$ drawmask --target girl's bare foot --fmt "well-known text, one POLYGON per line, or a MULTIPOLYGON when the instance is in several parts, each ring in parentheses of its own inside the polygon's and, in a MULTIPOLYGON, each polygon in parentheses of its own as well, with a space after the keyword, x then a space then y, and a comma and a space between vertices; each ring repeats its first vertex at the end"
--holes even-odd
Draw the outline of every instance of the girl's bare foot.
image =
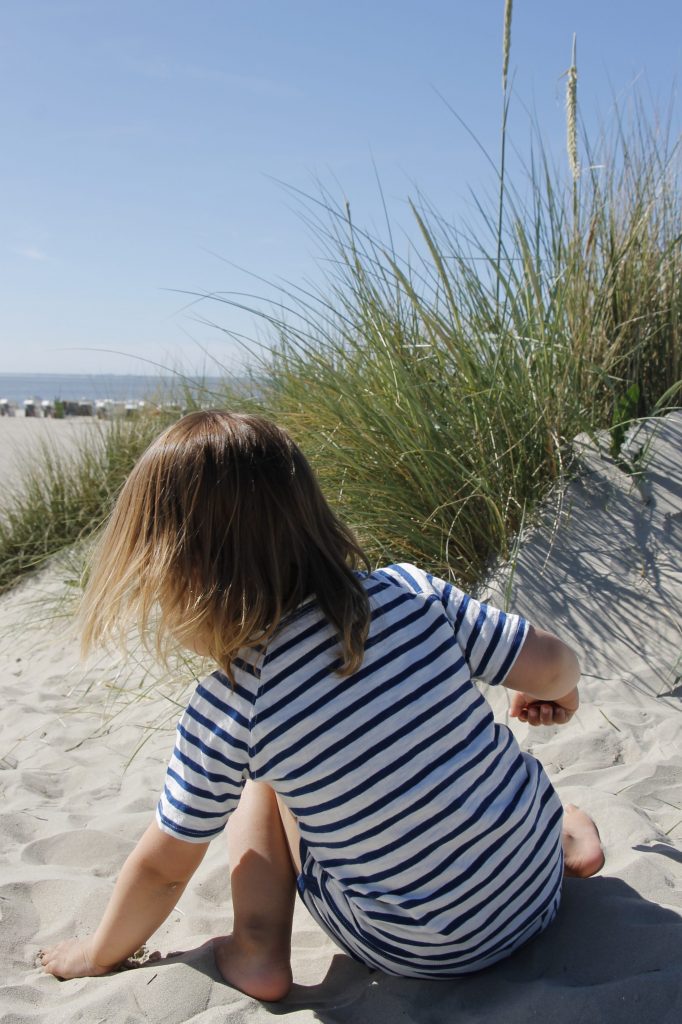
POLYGON ((233 934, 215 939, 213 943, 215 962, 222 977, 231 986, 257 999, 265 1001, 279 1001, 289 993, 292 983, 292 974, 290 960, 283 951, 274 950, 263 944, 238 940, 233 934))
POLYGON ((590 877, 602 868, 605 860, 599 834, 595 824, 589 816, 574 805, 568 804, 564 809, 564 817, 562 839, 564 854, 564 875, 568 877, 590 877))

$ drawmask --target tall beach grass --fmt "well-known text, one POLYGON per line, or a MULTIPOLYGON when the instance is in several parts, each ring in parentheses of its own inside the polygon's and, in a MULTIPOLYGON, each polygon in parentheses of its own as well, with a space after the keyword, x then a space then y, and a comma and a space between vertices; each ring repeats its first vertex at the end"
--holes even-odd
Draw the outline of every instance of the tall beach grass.
MULTIPOLYGON (((682 223, 679 139, 640 102, 614 113, 596 141, 579 132, 576 44, 566 76, 567 150, 562 166, 554 165, 535 130, 524 177, 511 182, 506 167, 512 3, 504 7, 501 137, 494 197, 489 203, 474 193, 474 224, 451 224, 420 196, 409 204, 421 243, 399 253, 390 224, 383 239, 355 224, 349 207, 325 191, 305 198, 305 214, 322 243, 329 273, 317 291, 305 286, 284 291, 275 310, 264 302, 253 309, 266 323, 267 345, 254 350, 252 389, 225 383, 224 392, 198 395, 198 404, 262 412, 287 428, 309 456, 334 507, 356 531, 374 563, 410 560, 476 591, 498 559, 515 560, 521 532, 545 499, 573 470, 572 438, 581 433, 608 432, 611 455, 625 466, 624 443, 630 423, 679 404, 682 374, 682 223)), ((63 575, 78 583, 86 545, 67 550, 99 529, 134 462, 167 421, 146 416, 93 433, 74 456, 46 450, 0 512, 0 592, 62 550, 63 575)), ((156 730, 168 728, 177 716, 180 693, 200 667, 180 659, 171 675, 150 666, 140 642, 131 637, 131 660, 125 668, 107 655, 83 679, 78 692, 97 686, 102 708, 92 737, 126 722, 130 703, 149 702, 149 714, 131 758, 156 730), (167 700, 167 718, 159 722, 159 693, 167 700)), ((65 614, 41 599, 41 616, 65 614)))
MULTIPOLYGON (((571 440, 581 432, 610 431, 612 455, 618 458, 630 421, 663 411, 679 400, 682 371, 682 224, 679 139, 645 105, 633 99, 628 110, 614 108, 608 126, 595 141, 580 133, 576 44, 566 74, 567 154, 557 167, 534 130, 524 174, 511 183, 506 168, 512 2, 504 3, 501 135, 493 201, 474 195, 474 224, 451 224, 421 197, 409 203, 421 243, 397 252, 390 223, 384 239, 354 224, 350 208, 323 190, 305 200, 306 215, 322 242, 329 273, 317 291, 302 286, 283 292, 279 307, 255 309, 266 321, 269 343, 254 358, 252 397, 229 387, 209 403, 264 412, 288 428, 312 459, 331 502, 357 532, 374 561, 412 560, 474 588, 496 558, 509 556, 521 528, 556 481, 571 471, 571 440)), ((138 432, 114 431, 84 450, 69 467, 48 457, 0 521, 0 589, 37 565, 44 557, 97 527, 107 513, 117 489, 158 424, 142 421, 138 432)))
POLYGON ((594 143, 582 137, 582 162, 578 157, 575 48, 567 79, 568 140, 567 169, 555 168, 535 135, 524 180, 516 190, 500 174, 501 202, 496 208, 478 204, 476 231, 449 224, 424 202, 410 204, 423 244, 406 255, 354 224, 349 209, 325 192, 308 200, 332 270, 317 293, 293 289, 282 298, 288 314, 276 319, 276 344, 260 361, 253 405, 288 427, 310 455, 336 508, 357 530, 375 561, 411 559, 473 587, 496 557, 508 555, 520 527, 552 485, 570 468, 572 439, 579 433, 610 430, 616 458, 629 421, 663 411, 679 399, 681 376, 682 271, 679 144, 641 104, 614 114, 611 128, 594 143))
POLYGON ((19 484, 9 492, 0 508, 0 593, 43 565, 48 558, 86 538, 96 531, 108 513, 119 489, 138 457, 169 419, 165 416, 142 415, 133 421, 93 422, 92 429, 82 434, 75 450, 65 452, 46 442, 32 452, 19 484))

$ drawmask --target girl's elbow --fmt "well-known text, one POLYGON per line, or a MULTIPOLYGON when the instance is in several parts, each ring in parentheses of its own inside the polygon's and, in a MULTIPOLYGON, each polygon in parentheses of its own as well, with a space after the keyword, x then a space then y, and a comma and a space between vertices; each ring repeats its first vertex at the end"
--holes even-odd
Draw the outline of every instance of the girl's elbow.
POLYGON ((201 862, 208 846, 202 843, 190 843, 165 833, 153 822, 149 827, 131 856, 136 861, 138 868, 167 888, 177 888, 179 892, 189 881, 201 862))
POLYGON ((555 649, 553 659, 552 686, 557 689, 556 697, 562 697, 576 686, 580 678, 581 668, 578 656, 574 649, 557 637, 553 637, 555 649))
POLYGON ((570 646, 549 631, 530 626, 527 636, 518 658, 504 684, 509 688, 524 692, 540 699, 550 700, 565 695, 576 685, 580 676, 580 667, 576 653, 570 646))

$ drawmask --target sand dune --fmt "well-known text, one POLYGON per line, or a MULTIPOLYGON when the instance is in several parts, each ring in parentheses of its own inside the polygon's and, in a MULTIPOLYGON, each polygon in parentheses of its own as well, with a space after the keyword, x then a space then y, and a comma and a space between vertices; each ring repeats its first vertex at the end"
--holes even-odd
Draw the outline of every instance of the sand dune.
POLYGON ((13 488, 20 485, 22 476, 32 457, 38 453, 42 447, 47 446, 64 454, 75 452, 85 433, 94 430, 102 430, 103 422, 87 417, 79 417, 60 419, 18 416, 14 417, 0 417, 0 482, 4 496, 13 488))
MULTIPOLYGON (((65 634, 65 621, 45 619, 45 596, 58 592, 58 572, 53 569, 0 599, 0 661, 6 710, 0 723, 2 976, 0 1023, 33 1021, 129 1024, 140 1021, 250 1024, 282 1016, 298 1024, 305 1022, 503 1022, 673 1024, 682 1018, 682 414, 676 412, 649 430, 648 463, 642 479, 634 480, 588 446, 583 449, 584 477, 567 487, 558 529, 548 524, 525 538, 514 570, 512 605, 538 624, 551 626, 582 649, 583 707, 570 727, 533 729, 513 723, 518 738, 544 763, 564 802, 577 802, 596 818, 606 847, 607 865, 597 878, 566 881, 561 914, 546 934, 494 969, 454 981, 431 983, 391 978, 366 970, 335 950, 302 908, 297 907, 294 936, 294 991, 281 1005, 260 1004, 220 983, 205 941, 229 928, 230 904, 224 839, 217 839, 177 909, 149 944, 164 955, 136 969, 101 978, 59 983, 34 965, 39 947, 95 926, 121 863, 150 818, 164 774, 176 710, 162 693, 126 706, 111 720, 119 664, 109 661, 79 668, 76 639, 65 634), (153 721, 169 727, 154 734, 127 765, 153 721)), ((144 688, 149 681, 144 664, 128 676, 128 686, 144 688)), ((494 691, 491 698, 499 719, 506 720, 507 693, 494 691)))

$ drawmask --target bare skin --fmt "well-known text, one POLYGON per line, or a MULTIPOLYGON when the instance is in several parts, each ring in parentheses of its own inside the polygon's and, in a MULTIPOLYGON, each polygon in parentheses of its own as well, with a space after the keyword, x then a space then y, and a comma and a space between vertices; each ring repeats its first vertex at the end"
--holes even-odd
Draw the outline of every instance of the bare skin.
POLYGON ((603 867, 605 859, 598 831, 594 822, 587 814, 571 803, 565 806, 562 836, 564 855, 564 876, 570 877, 590 878, 603 867))
MULTIPOLYGON (((277 1001, 287 996, 292 984, 291 939, 296 876, 300 869, 297 821, 266 783, 248 781, 228 828, 228 836, 234 918, 233 933, 213 940, 215 963, 224 981, 258 1000, 277 1001)), ((63 979, 108 973, 134 952, 168 916, 204 855, 207 844, 189 844, 164 833, 152 824, 125 864, 99 928, 92 936, 65 941, 40 954, 45 971, 63 979)), ((530 627, 528 637, 504 685, 513 691, 510 715, 532 726, 567 724, 579 707, 577 684, 580 671, 575 653, 554 635, 530 627)), ((562 838, 566 876, 587 878, 601 869, 605 859, 596 827, 588 815, 571 804, 565 808, 562 838)))
MULTIPOLYGON (((234 921, 232 934, 213 939, 215 963, 223 979, 231 986, 265 1002, 282 1000, 292 987, 291 938, 296 874, 300 871, 299 838, 296 820, 266 783, 248 782, 228 829, 234 921)), ((117 901, 121 903, 120 914, 114 898, 99 931, 105 935, 106 943, 97 933, 82 940, 72 939, 40 954, 44 970, 64 979, 110 973, 153 929, 147 920, 139 922, 122 892, 117 901), (136 934, 133 939, 124 933, 131 927, 136 934)), ((562 842, 566 877, 589 877, 601 869, 605 859, 596 826, 589 816, 572 804, 565 808, 562 842)), ((166 915, 165 900, 172 907, 184 885, 157 882, 153 876, 154 902, 163 904, 154 911, 158 924, 166 915)), ((145 872, 150 852, 159 846, 165 855, 175 851, 175 841, 150 829, 141 844, 146 844, 145 872)), ((135 906, 139 909, 140 867, 129 861, 121 877, 125 887, 125 872, 134 870, 135 906)), ((190 860, 198 862, 204 851, 183 843, 179 848, 190 860)), ((184 868, 188 875, 195 864, 189 862, 184 868)))
POLYGON ((566 725, 578 710, 579 704, 578 683, 580 675, 580 667, 577 656, 570 646, 551 633, 530 625, 521 650, 503 684, 508 689, 514 691, 509 714, 532 726, 566 725))
POLYGON ((40 959, 45 971, 63 979, 108 974, 136 951, 163 922, 177 904, 185 887, 205 854, 208 844, 190 844, 164 833, 152 822, 123 866, 106 909, 98 927, 92 935, 65 940, 41 952, 40 959))
MULTIPOLYGON (((230 985, 262 1000, 279 1000, 288 994, 291 984, 290 946, 295 874, 300 873, 299 836, 296 820, 266 784, 250 782, 246 785, 239 809, 231 821, 237 825, 230 836, 230 862, 236 866, 232 873, 232 890, 235 909, 235 922, 233 934, 214 940, 215 959, 222 976, 230 985), (277 878, 283 889, 278 892, 273 884, 277 878), (255 904, 254 893, 260 894, 255 904), (241 818, 234 822, 242 810, 241 818)), ((562 836, 564 854, 564 874, 568 877, 589 877, 599 871, 604 863, 604 856, 597 828, 589 815, 570 803, 565 809, 562 836)))
POLYGON ((276 936, 266 936, 254 937, 251 943, 242 933, 238 938, 233 934, 214 939, 213 945, 216 965, 224 981, 229 985, 258 1000, 276 1002, 286 997, 292 986, 291 954, 284 949, 285 943, 278 943, 276 936))
POLYGON ((255 998, 267 1001, 276 1001, 286 997, 292 985, 291 956, 291 933, 295 895, 296 866, 281 816, 288 816, 287 829, 296 828, 294 819, 267 784, 249 781, 245 785, 239 805, 228 826, 228 839, 234 921, 232 934, 214 939, 214 954, 217 967, 227 983, 255 998))
POLYGON ((510 717, 514 718, 533 727, 542 726, 563 725, 568 723, 577 711, 579 706, 579 699, 578 690, 576 686, 562 698, 549 701, 545 700, 539 700, 526 692, 514 692, 510 704, 510 717))

